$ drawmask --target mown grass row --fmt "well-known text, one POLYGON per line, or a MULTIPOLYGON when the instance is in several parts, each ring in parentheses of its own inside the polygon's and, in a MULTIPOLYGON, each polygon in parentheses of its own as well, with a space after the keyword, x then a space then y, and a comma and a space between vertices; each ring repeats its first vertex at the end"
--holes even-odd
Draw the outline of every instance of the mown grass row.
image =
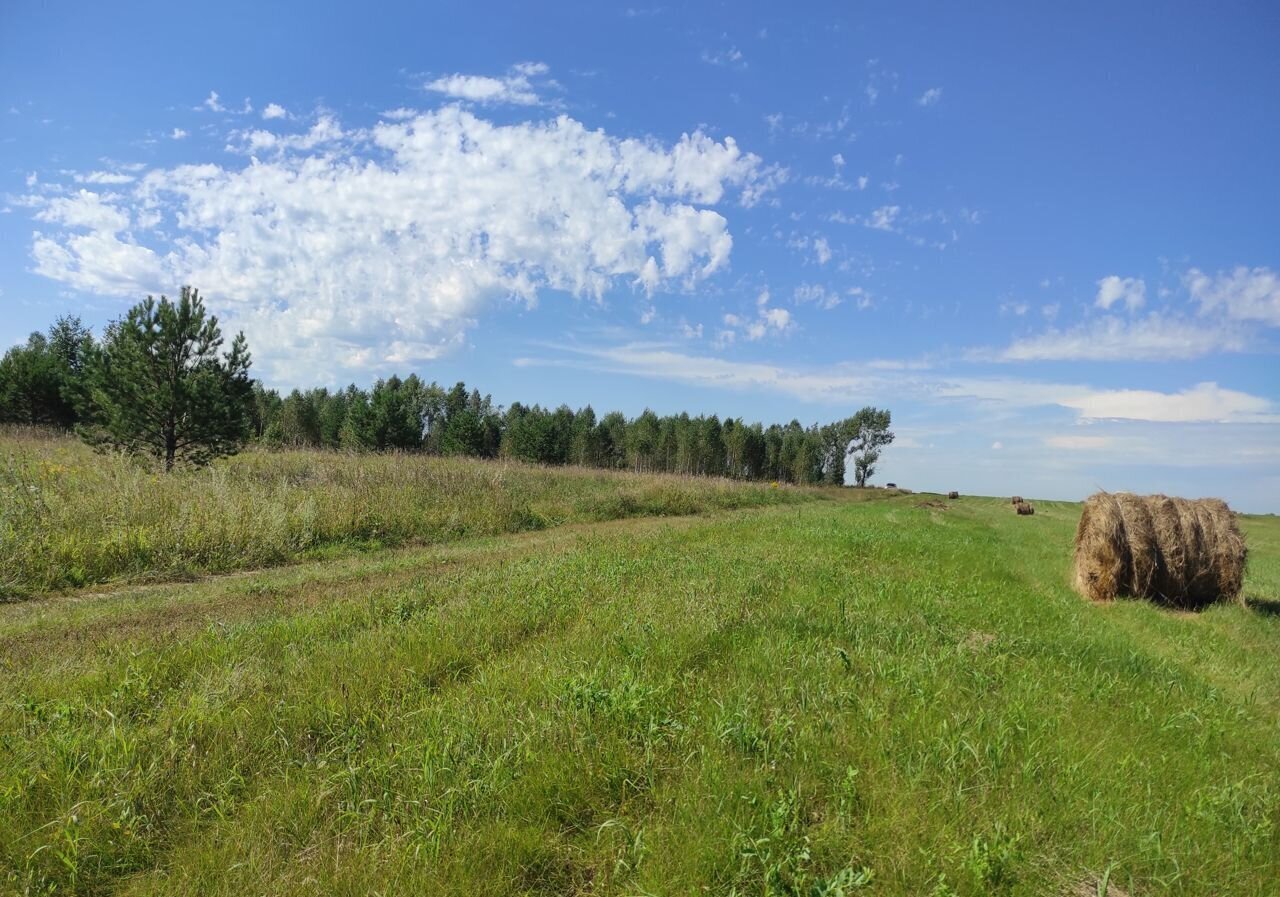
POLYGON ((365 549, 531 530, 572 522, 587 522, 648 515, 678 515, 806 500, 817 495, 814 491, 724 480, 616 473, 408 455, 361 456, 309 451, 247 452, 203 470, 166 474, 121 457, 97 455, 71 438, 30 431, 0 431, 0 599, 115 580, 164 580, 278 564, 331 549, 365 549))
POLYGON ((1056 895, 1085 893, 1103 875, 1130 894, 1271 895, 1280 872, 1280 617, 1260 611, 1280 588, 1275 521, 1246 522, 1257 548, 1247 591, 1254 607, 1222 606, 1192 617, 1136 602, 1089 606, 1067 586, 1074 506, 1040 503, 1035 518, 1016 518, 1003 503, 966 501, 936 511, 905 497, 862 503, 824 502, 709 519, 540 534, 526 552, 503 541, 342 560, 121 596, 0 607, 0 717, 0 880, 19 893, 146 894, 423 894, 1056 895))

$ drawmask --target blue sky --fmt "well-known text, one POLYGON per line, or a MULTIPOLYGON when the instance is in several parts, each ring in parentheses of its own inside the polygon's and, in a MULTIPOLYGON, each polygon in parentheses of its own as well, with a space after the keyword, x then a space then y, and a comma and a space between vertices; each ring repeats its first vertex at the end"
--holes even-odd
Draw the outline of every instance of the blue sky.
POLYGON ((892 408, 897 436, 876 478, 924 489, 1078 498, 1097 488, 1223 496, 1245 510, 1280 511, 1280 165, 1280 7, 1270 4, 1095 4, 582 5, 366 4, 104 4, 6 3, 0 25, 0 345, 13 345, 68 311, 99 327, 143 296, 194 283, 226 324, 247 332, 259 377, 279 387, 365 383, 394 371, 477 384, 499 400, 711 413, 769 421, 837 419, 868 403, 892 408))

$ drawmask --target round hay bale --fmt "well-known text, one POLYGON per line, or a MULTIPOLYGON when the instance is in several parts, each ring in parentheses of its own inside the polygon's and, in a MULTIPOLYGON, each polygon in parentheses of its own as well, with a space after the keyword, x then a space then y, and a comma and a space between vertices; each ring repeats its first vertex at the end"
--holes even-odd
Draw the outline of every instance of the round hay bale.
POLYGON ((1159 565, 1154 586, 1156 593, 1169 603, 1176 603, 1187 591, 1187 575, 1189 560, 1196 557, 1196 549, 1188 546, 1183 524, 1183 516, 1177 504, 1186 500, 1173 499, 1163 495, 1153 495, 1148 499, 1156 544, 1159 548, 1159 565))
POLYGON ((1114 496, 1103 491, 1089 497, 1084 503, 1075 538, 1075 573, 1077 590, 1094 601, 1109 601, 1129 588, 1129 544, 1120 507, 1114 496))
POLYGON ((1130 556, 1129 587, 1133 595, 1145 597, 1153 593, 1157 570, 1160 564, 1159 545, 1156 539, 1154 523, 1146 498, 1129 493, 1116 493, 1115 498, 1123 517, 1123 525, 1128 539, 1130 556))
POLYGON ((960 495, 957 491, 950 491, 948 494, 948 499, 959 499, 960 495))
POLYGON ((1200 517, 1205 556, 1207 560, 1198 583, 1201 588, 1196 597, 1205 603, 1211 603, 1213 594, 1236 597, 1242 593, 1247 549, 1234 515, 1225 502, 1217 499, 1207 499, 1197 504, 1197 513, 1200 517))
POLYGON ((1023 503, 1024 499, 1020 496, 1014 495, 1011 499, 1011 504, 1016 506, 1023 503))
POLYGON ((1234 516, 1225 503, 1216 499, 1190 500, 1159 495, 1147 496, 1099 492, 1085 501, 1075 540, 1075 572, 1077 589, 1093 600, 1106 601, 1121 595, 1143 598, 1178 607, 1198 608, 1220 601, 1238 599, 1242 589, 1247 550, 1234 516))
POLYGON ((1212 571, 1208 566, 1203 532, 1196 503, 1185 499, 1173 499, 1174 507, 1178 513, 1183 536, 1185 551, 1184 555, 1183 588, 1186 593, 1193 596, 1206 593, 1207 581, 1213 578, 1212 571))
POLYGON ((1034 515, 1035 512, 1034 507, 1030 502, 1020 501, 1015 507, 1016 513, 1021 516, 1027 516, 1034 515))

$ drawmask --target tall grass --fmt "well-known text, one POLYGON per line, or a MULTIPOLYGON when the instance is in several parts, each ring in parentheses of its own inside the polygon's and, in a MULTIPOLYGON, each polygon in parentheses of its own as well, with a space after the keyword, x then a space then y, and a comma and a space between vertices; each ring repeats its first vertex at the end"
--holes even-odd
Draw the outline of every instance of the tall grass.
POLYGON ((71 438, 33 430, 0 430, 0 599, 115 580, 159 580, 272 565, 335 547, 372 548, 532 530, 570 522, 606 520, 639 515, 673 515, 805 500, 816 492, 760 484, 659 475, 640 475, 409 455, 350 455, 317 451, 250 451, 203 469, 167 474, 128 458, 96 454, 71 438))

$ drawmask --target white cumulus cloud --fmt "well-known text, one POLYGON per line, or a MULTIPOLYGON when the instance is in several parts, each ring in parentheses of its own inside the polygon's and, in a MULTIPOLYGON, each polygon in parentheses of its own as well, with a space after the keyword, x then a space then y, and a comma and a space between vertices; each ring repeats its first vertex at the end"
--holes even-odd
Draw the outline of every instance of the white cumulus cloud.
POLYGON ((458 73, 439 77, 425 84, 424 88, 429 91, 442 94, 451 98, 479 104, 539 105, 542 101, 532 79, 546 75, 550 68, 543 63, 519 63, 501 77, 470 75, 458 73))
POLYGON ((1135 310, 1141 307, 1145 302, 1145 282, 1138 278, 1123 278, 1112 274, 1098 281, 1099 288, 1095 302, 1098 307, 1109 310, 1116 302, 1123 302, 1128 309, 1135 310))
POLYGON ((510 297, 532 304, 547 289, 598 300, 616 285, 644 294, 689 288, 727 266, 733 243, 726 218, 712 207, 734 192, 747 205, 770 187, 771 171, 758 157, 696 131, 671 145, 611 136, 564 116, 547 121, 497 125, 454 105, 353 131, 326 117, 304 134, 255 139, 262 156, 239 166, 212 162, 151 170, 122 192, 29 197, 43 228, 34 234, 32 251, 36 272, 86 292, 135 298, 190 283, 200 288, 228 323, 246 330, 257 357, 279 382, 327 382, 436 357, 460 342, 488 303, 510 297))

